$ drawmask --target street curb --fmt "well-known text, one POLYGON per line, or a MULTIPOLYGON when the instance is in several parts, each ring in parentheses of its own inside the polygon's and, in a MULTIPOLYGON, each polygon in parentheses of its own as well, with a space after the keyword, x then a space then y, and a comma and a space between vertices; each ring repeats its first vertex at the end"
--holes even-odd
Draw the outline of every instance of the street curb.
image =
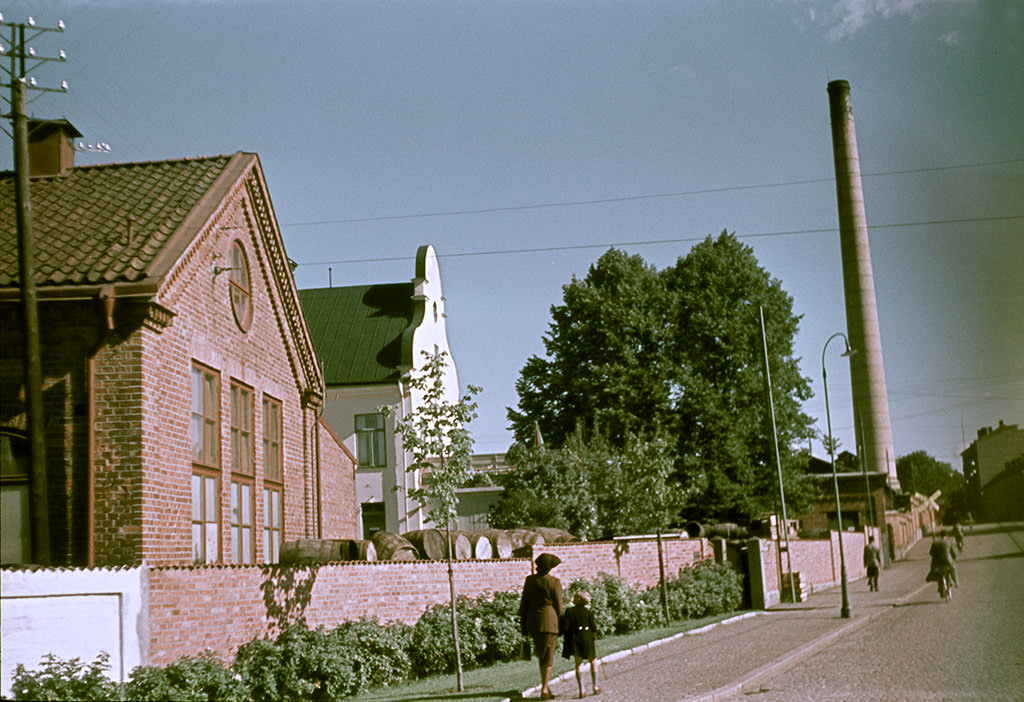
POLYGON ((902 605, 927 588, 931 587, 931 583, 926 583, 894 601, 890 606, 855 620, 821 636, 773 661, 758 668, 739 681, 715 689, 709 692, 685 698, 678 702, 717 702, 750 691, 748 688, 788 669, 815 653, 826 645, 848 633, 859 628, 894 607, 902 605))
MULTIPOLYGON (((678 633, 669 637, 657 640, 628 649, 623 649, 597 659, 597 663, 601 665, 647 650, 669 643, 683 637, 697 635, 718 627, 768 613, 764 611, 748 612, 694 629, 678 633)), ((551 679, 549 683, 562 682, 572 680, 575 675, 575 670, 570 670, 551 679)), ((520 696, 525 699, 530 695, 540 692, 541 686, 537 685, 522 691, 520 696)), ((511 698, 504 698, 499 702, 512 702, 511 698)))

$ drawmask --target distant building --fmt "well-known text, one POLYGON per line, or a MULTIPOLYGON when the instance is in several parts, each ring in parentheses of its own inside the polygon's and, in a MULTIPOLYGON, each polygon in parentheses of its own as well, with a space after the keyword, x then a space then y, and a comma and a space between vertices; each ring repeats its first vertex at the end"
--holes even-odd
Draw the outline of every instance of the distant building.
MULTIPOLYGON (((324 387, 258 157, 250 152, 204 158, 76 167, 70 141, 77 132, 66 122, 30 121, 31 194, 43 373, 49 538, 52 565, 101 566, 276 562, 282 541, 301 538, 355 537, 354 459, 320 420, 324 387)), ((2 466, 2 560, 6 563, 33 562, 30 537, 38 516, 30 515, 28 453, 18 253, 13 172, 0 173, 0 462, 2 466)))
POLYGON ((325 419, 357 459, 356 498, 359 508, 359 529, 365 539, 378 529, 399 533, 429 527, 423 508, 407 496, 406 489, 420 487, 423 477, 419 471, 409 471, 413 461, 395 430, 394 420, 388 421, 380 409, 383 405, 393 407, 398 418, 404 418, 420 406, 423 399, 409 389, 407 381, 414 368, 421 368, 426 354, 448 353, 445 382, 446 402, 459 401, 458 377, 447 339, 445 310, 437 254, 431 245, 424 245, 417 250, 415 276, 408 282, 299 290, 302 307, 323 369, 326 388, 325 419))
POLYGON ((997 428, 985 427, 978 430, 976 440, 961 453, 969 507, 975 519, 998 521, 1024 519, 1024 502, 1021 498, 1024 493, 1024 431, 1016 425, 1007 425, 1000 421, 997 428))

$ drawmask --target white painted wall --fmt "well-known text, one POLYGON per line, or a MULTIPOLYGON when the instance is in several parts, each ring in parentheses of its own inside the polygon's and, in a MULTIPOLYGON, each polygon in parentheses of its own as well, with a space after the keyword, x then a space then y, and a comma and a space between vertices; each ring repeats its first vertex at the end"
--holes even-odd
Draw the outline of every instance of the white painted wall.
POLYGON ((102 650, 109 654, 107 676, 116 681, 126 681, 132 669, 149 659, 143 643, 148 641, 143 594, 144 567, 79 570, 61 569, 30 571, 3 570, 0 574, 0 692, 12 697, 11 686, 15 666, 20 663, 30 670, 39 670, 43 655, 50 653, 65 661, 74 657, 91 664, 102 650))

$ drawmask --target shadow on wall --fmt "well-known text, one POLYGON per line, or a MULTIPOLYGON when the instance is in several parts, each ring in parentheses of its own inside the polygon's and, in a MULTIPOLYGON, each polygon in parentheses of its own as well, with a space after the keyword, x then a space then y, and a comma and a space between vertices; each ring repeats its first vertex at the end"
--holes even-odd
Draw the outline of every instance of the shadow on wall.
POLYGON ((320 566, 308 566, 304 567, 271 565, 263 568, 264 579, 260 586, 262 593, 271 637, 275 637, 290 626, 296 624, 306 625, 305 612, 311 601, 312 592, 320 566))

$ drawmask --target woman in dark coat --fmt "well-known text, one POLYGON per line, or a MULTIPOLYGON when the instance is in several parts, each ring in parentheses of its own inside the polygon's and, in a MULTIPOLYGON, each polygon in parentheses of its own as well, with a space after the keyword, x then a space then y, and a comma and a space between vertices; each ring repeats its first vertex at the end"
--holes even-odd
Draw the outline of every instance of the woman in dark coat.
POLYGON ((528 576, 525 581, 519 611, 521 630, 523 634, 532 638, 535 652, 538 657, 541 680, 541 700, 553 699, 549 686, 550 674, 559 632, 559 622, 563 612, 562 589, 559 579, 550 574, 550 570, 560 563, 560 559, 554 555, 545 553, 535 559, 536 573, 528 576))
POLYGON ((597 649, 596 645, 597 629, 592 611, 588 608, 589 594, 584 590, 576 593, 573 599, 573 606, 567 609, 563 620, 565 636, 562 656, 567 659, 571 657, 575 658, 575 672, 580 698, 586 697, 581 672, 582 660, 589 660, 593 693, 597 694, 602 690, 597 684, 597 671, 596 667, 597 649))

